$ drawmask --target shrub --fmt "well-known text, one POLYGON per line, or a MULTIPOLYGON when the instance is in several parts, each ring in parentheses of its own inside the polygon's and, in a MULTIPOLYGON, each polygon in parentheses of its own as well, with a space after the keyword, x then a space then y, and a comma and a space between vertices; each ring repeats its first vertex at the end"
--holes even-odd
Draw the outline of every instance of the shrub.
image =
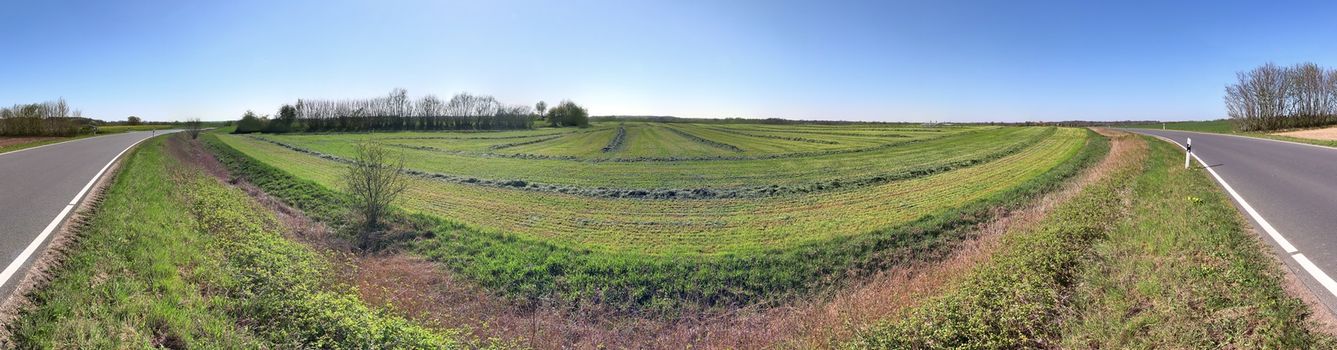
POLYGON ((552 108, 548 113, 548 118, 550 125, 557 127, 568 126, 589 127, 589 121, 588 113, 586 109, 569 100, 565 100, 558 105, 552 108))
POLYGON ((386 147, 371 141, 365 141, 355 146, 356 155, 349 166, 345 177, 347 191, 353 198, 354 209, 361 215, 362 228, 359 237, 361 248, 365 250, 374 249, 376 244, 375 234, 380 228, 380 219, 389 212, 391 203, 407 188, 407 182, 404 173, 404 157, 393 155, 386 147))
POLYGON ((259 132, 263 130, 265 125, 265 121, 255 115, 254 111, 247 111, 237 123, 237 127, 234 133, 242 134, 247 133, 259 132))

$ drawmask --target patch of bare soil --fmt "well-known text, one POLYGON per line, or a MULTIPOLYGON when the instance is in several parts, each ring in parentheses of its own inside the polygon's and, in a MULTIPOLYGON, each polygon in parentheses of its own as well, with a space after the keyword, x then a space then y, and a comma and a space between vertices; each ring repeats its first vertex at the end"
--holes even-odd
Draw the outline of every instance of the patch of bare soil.
POLYGON ((446 328, 470 327, 476 337, 509 339, 539 349, 592 348, 826 348, 848 338, 872 323, 896 316, 958 282, 973 267, 990 258, 1004 232, 1032 227, 1057 205, 1073 197, 1088 184, 1100 180, 1144 150, 1141 140, 1119 131, 1097 129, 1112 140, 1109 155, 1059 190, 1042 197, 1025 208, 1004 213, 991 222, 981 224, 943 260, 913 264, 884 271, 829 295, 775 307, 753 307, 684 316, 674 320, 615 316, 594 306, 572 308, 546 307, 522 309, 455 275, 442 266, 407 253, 387 252, 371 255, 354 254, 354 247, 322 226, 248 184, 230 177, 210 154, 195 142, 172 141, 173 148, 184 147, 179 153, 209 169, 211 174, 242 188, 280 215, 298 240, 323 249, 347 267, 340 275, 346 283, 356 286, 363 300, 372 305, 392 305, 396 311, 430 326, 446 328))
POLYGON ((1292 131, 1276 133, 1273 134, 1276 135, 1320 140, 1337 140, 1337 127, 1328 127, 1330 128, 1313 129, 1292 131))
POLYGON ((58 139, 58 137, 0 137, 0 147, 3 147, 17 145, 34 142, 49 140, 58 139))

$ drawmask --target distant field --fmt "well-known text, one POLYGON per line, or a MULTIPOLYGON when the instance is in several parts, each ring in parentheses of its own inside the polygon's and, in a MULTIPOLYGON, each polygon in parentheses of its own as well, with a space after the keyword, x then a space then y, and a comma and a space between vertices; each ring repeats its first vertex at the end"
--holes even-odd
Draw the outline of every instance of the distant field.
POLYGON ((138 131, 161 130, 180 128, 180 126, 174 125, 165 125, 156 124, 152 125, 107 125, 98 127, 98 134, 115 133, 138 131))
POLYGON ((1225 119, 1221 120, 1203 121, 1193 121, 1173 122, 1159 123, 1141 124, 1119 125, 1119 127, 1133 128, 1160 129, 1164 126, 1165 129, 1174 130, 1192 131, 1222 133, 1235 133, 1231 120, 1225 119))
POLYGON ((960 237, 960 230, 989 217, 993 208, 1012 205, 1054 186, 1103 151, 1104 139, 1084 129, 1041 127, 958 127, 928 128, 916 126, 707 124, 628 122, 598 123, 589 128, 486 132, 250 135, 210 134, 224 159, 275 194, 297 202, 309 211, 329 212, 330 205, 310 193, 339 190, 343 166, 357 140, 375 139, 401 150, 414 174, 408 192, 397 204, 403 211, 443 220, 431 239, 416 241, 413 250, 507 294, 527 299, 550 295, 569 300, 596 299, 615 308, 671 308, 680 305, 725 305, 769 300, 836 283, 855 265, 892 263, 927 255, 960 237), (293 181, 311 181, 314 187, 297 191, 293 181), (875 254, 880 251, 902 251, 893 255, 875 254))

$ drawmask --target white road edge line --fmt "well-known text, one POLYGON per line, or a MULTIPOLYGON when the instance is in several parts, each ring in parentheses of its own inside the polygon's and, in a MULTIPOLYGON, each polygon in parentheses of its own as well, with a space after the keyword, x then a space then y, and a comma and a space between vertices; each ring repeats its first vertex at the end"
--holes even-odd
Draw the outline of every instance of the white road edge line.
POLYGON ((140 143, 151 138, 150 137, 139 140, 123 150, 110 160, 83 188, 25 249, 2 271, 0 271, 0 287, 4 286, 18 271, 45 241, 93 185, 100 179, 107 169, 125 153, 140 143))
POLYGON ((1337 281, 1335 281, 1318 267, 1314 264, 1301 253, 1297 253, 1291 256, 1326 289, 1332 294, 1337 295, 1337 281))
MULTIPOLYGON (((1221 177, 1196 154, 1192 154, 1193 158, 1197 160, 1234 199, 1253 218, 1266 233, 1308 273, 1332 295, 1337 296, 1337 282, 1301 253, 1277 231, 1258 213, 1221 177)), ((1169 138, 1156 135, 1150 135, 1170 142, 1184 148, 1184 146, 1176 141, 1169 138)))

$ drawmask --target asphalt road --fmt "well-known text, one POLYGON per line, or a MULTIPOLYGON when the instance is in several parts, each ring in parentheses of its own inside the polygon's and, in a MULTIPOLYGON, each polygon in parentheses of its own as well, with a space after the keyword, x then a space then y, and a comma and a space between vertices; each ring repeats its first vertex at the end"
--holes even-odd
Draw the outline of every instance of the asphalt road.
MULTIPOLYGON (((1164 130, 1128 129, 1133 132, 1169 138, 1181 144, 1191 137, 1193 153, 1237 193, 1236 203, 1264 240, 1271 243, 1283 260, 1310 290, 1333 312, 1337 312, 1337 284, 1329 278, 1337 274, 1337 218, 1337 149, 1240 136, 1164 130), (1240 199, 1257 214, 1250 214, 1240 199)), ((1194 166, 1203 166, 1195 160, 1194 166)))
POLYGON ((152 132, 144 131, 100 136, 33 148, 0 155, 0 268, 6 269, 0 275, 0 300, 6 299, 26 273, 30 264, 45 251, 50 234, 37 243, 37 239, 44 231, 53 232, 69 218, 56 219, 75 201, 83 201, 83 189, 116 157, 135 143, 152 136, 152 132), (31 250, 29 255, 19 259, 25 249, 31 250))

